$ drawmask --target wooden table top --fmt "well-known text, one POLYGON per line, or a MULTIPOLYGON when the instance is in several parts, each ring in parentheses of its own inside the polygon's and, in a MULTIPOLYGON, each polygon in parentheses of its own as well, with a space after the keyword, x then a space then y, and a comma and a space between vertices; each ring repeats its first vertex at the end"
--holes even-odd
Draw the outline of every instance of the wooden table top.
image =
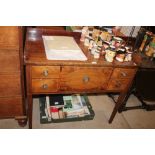
POLYGON ((97 62, 96 64, 92 64, 92 63, 94 60, 93 56, 92 56, 87 47, 84 46, 82 42, 80 42, 80 39, 81 33, 75 32, 71 32, 56 30, 43 29, 35 28, 29 28, 27 31, 25 47, 24 54, 24 58, 25 64, 38 65, 75 65, 82 66, 80 65, 89 66, 110 66, 129 67, 135 67, 137 66, 133 61, 129 62, 119 62, 115 60, 111 63, 106 61, 103 57, 100 57, 97 61, 95 60, 97 62), (64 36, 72 36, 80 47, 85 55, 87 56, 88 60, 86 61, 69 61, 47 60, 46 57, 44 46, 43 42, 42 35, 46 35, 53 36, 51 35, 64 36))

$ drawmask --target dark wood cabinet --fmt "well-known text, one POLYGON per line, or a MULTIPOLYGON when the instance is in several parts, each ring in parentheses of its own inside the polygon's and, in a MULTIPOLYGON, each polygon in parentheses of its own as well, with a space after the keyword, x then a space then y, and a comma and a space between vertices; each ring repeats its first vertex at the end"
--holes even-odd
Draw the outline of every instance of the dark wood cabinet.
POLYGON ((1 81, 0 88, 0 118, 13 118, 17 119, 20 125, 25 125, 26 121, 25 99, 24 92, 24 87, 23 60, 23 29, 22 27, 10 26, 1 26, 0 29, 0 83, 1 81))

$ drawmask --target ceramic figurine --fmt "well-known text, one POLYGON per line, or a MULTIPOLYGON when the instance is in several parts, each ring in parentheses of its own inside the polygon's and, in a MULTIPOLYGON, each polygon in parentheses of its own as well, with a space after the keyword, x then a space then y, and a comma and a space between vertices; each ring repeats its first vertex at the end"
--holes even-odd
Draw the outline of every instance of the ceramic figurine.
POLYGON ((106 53, 106 51, 109 47, 109 42, 104 41, 102 46, 101 49, 101 55, 105 55, 106 53))
POLYGON ((117 37, 113 37, 112 44, 114 46, 117 48, 121 46, 123 40, 122 39, 122 38, 117 37))
POLYGON ((95 28, 94 27, 92 34, 93 41, 94 39, 97 43, 98 40, 98 36, 100 35, 100 30, 95 28))
POLYGON ((124 61, 131 61, 132 59, 132 53, 133 53, 129 47, 126 47, 126 55, 124 61))
POLYGON ((94 41, 93 46, 91 50, 91 54, 94 55, 97 49, 97 45, 94 41))
POLYGON ((127 52, 125 57, 124 61, 131 61, 132 59, 132 52, 127 52))
POLYGON ((89 43, 90 39, 88 35, 85 37, 84 44, 85 46, 89 46, 89 43))
POLYGON ((83 42, 85 41, 85 37, 88 36, 89 36, 89 30, 87 26, 85 27, 83 27, 81 35, 80 41, 83 42))
POLYGON ((91 50, 93 46, 94 42, 94 40, 92 39, 90 39, 89 45, 88 49, 91 50))
POLYGON ((144 52, 146 53, 145 54, 149 57, 153 57, 153 55, 155 52, 155 38, 154 36, 151 42, 150 42, 148 46, 148 50, 144 52))
POLYGON ((111 50, 106 50, 106 54, 105 57, 106 61, 111 62, 113 62, 114 58, 116 54, 116 52, 111 50))
POLYGON ((103 40, 99 37, 101 36, 98 37, 97 45, 101 47, 102 47, 103 40))
POLYGON ((100 51, 96 50, 94 53, 94 57, 95 59, 99 59, 100 55, 100 51))
POLYGON ((125 48, 121 48, 117 50, 116 60, 120 62, 123 62, 124 61, 126 49, 125 48))

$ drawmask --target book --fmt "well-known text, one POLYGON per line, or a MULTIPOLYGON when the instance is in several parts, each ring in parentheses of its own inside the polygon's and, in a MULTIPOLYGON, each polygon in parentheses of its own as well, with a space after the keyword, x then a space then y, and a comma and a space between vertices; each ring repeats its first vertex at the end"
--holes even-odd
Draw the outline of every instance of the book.
POLYGON ((64 104, 65 104, 63 109, 63 113, 64 111, 68 119, 68 117, 82 117, 86 115, 90 114, 85 102, 84 103, 84 100, 82 104, 81 96, 77 94, 78 95, 66 96, 62 97, 64 98, 64 104))
POLYGON ((52 119, 59 119, 59 112, 58 108, 54 107, 51 107, 50 110, 52 119))
POLYGON ((81 101, 84 109, 85 111, 85 115, 90 115, 90 112, 87 105, 85 100, 84 97, 81 97, 81 101))
POLYGON ((80 94, 77 94, 73 95, 56 95, 46 96, 44 112, 44 114, 43 118, 48 118, 48 121, 52 121, 50 120, 55 119, 72 118, 83 117, 87 115, 90 115, 90 112, 88 108, 84 97, 79 95, 80 94))
POLYGON ((64 112, 66 108, 66 110, 72 109, 72 104, 73 100, 72 102, 72 96, 63 96, 64 104, 64 109, 63 107, 64 112))
POLYGON ((51 117, 53 116, 51 116, 50 107, 50 103, 49 96, 46 96, 46 105, 48 116, 48 120, 51 121, 51 117))
POLYGON ((50 105, 51 107, 55 107, 59 108, 64 106, 64 102, 63 97, 62 95, 52 95, 49 97, 50 101, 50 105))
POLYGON ((67 36, 42 36, 45 50, 46 58, 49 60, 69 60, 86 61, 87 59, 87 58, 81 49, 76 42, 73 37, 67 36))

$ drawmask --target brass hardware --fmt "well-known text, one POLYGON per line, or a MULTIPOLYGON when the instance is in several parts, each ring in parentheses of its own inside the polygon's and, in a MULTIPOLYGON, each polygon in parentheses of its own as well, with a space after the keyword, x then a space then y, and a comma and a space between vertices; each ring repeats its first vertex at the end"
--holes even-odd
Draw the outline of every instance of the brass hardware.
POLYGON ((88 76, 84 76, 83 78, 83 82, 85 82, 85 83, 89 82, 90 78, 88 76))
POLYGON ((128 76, 127 75, 126 73, 122 72, 121 71, 121 75, 124 77, 128 76))
POLYGON ((48 70, 44 70, 43 73, 43 74, 46 78, 48 75, 48 70))
POLYGON ((42 87, 44 89, 48 89, 48 85, 47 84, 43 84, 42 87))

